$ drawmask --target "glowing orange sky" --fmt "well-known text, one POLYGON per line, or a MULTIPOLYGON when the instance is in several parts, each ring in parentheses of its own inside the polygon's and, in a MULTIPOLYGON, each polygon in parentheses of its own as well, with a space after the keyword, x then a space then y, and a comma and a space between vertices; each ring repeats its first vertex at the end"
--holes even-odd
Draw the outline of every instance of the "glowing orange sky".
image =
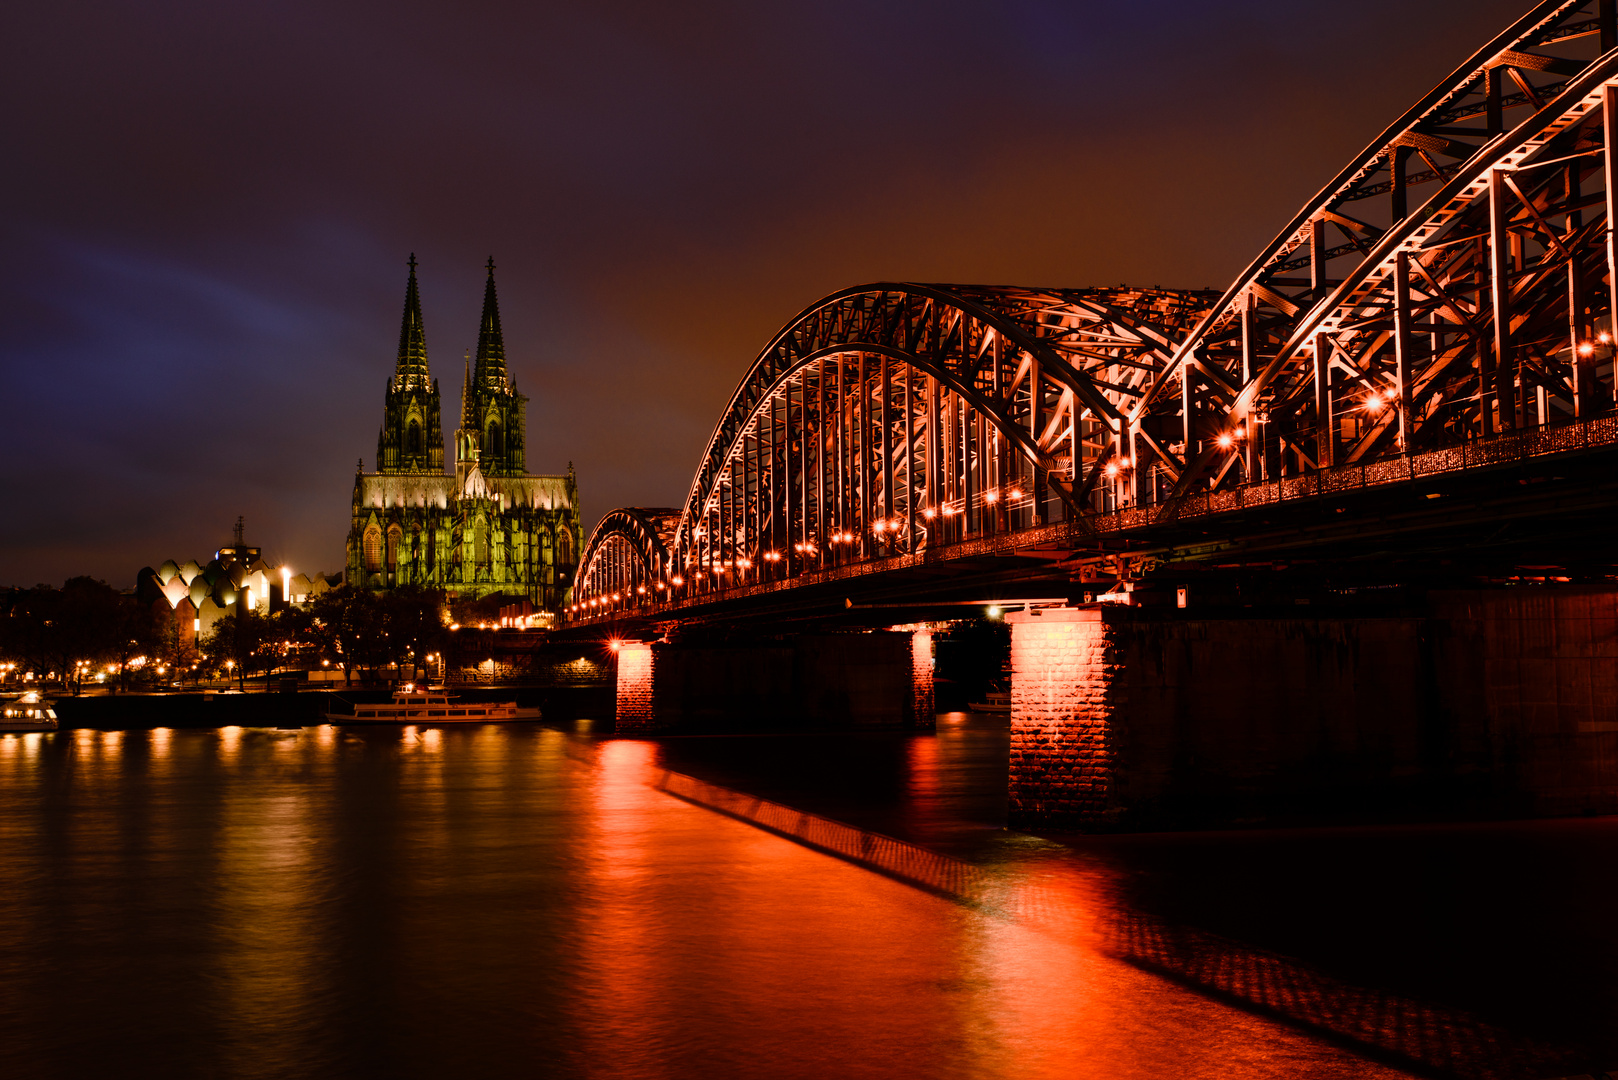
POLYGON ((384 382, 393 364, 407 253, 418 253, 430 359, 446 395, 458 395, 462 352, 475 343, 484 258, 496 256, 510 365, 529 401, 528 466, 543 473, 577 465, 587 527, 614 505, 680 503, 712 425, 756 352, 792 314, 840 286, 882 279, 1079 286, 1120 282, 1222 288, 1304 201, 1389 121, 1525 8, 1521 0, 1366 0, 1352 5, 1249 0, 1116 3, 998 3, 462 5, 41 5, 7 14, 5 189, 0 301, 0 506, 0 584, 33 584, 87 571, 126 588, 140 566, 212 552, 244 513, 251 540, 300 569, 339 569, 354 461, 373 458, 384 382))

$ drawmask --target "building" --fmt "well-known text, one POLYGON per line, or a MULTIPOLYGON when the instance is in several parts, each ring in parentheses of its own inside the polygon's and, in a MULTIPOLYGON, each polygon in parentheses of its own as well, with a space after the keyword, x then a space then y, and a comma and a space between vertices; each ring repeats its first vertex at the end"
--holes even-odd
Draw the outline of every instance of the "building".
POLYGON ((491 258, 476 355, 464 372, 453 473, 445 471, 439 388, 430 371, 413 255, 411 256, 396 369, 387 384, 374 473, 356 472, 346 553, 346 581, 374 591, 410 586, 440 589, 452 597, 475 598, 496 594, 524 598, 542 610, 554 611, 567 601, 582 540, 575 478, 571 464, 566 475, 530 475, 526 470, 525 398, 508 372, 491 258))
POLYGON ((242 519, 238 518, 232 543, 222 546, 205 565, 192 558, 180 563, 170 558, 155 569, 144 567, 136 575, 135 597, 160 615, 174 642, 183 647, 195 646, 198 637, 210 631, 214 623, 240 605, 263 614, 289 603, 305 603, 335 585, 325 574, 293 574, 290 567, 269 565, 262 557, 261 548, 244 543, 242 519))

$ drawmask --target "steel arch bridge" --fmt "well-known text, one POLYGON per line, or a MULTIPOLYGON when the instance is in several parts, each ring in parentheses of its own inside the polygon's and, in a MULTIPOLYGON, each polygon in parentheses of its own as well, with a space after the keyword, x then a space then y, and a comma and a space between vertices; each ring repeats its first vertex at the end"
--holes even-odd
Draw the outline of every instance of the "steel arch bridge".
POLYGON ((598 610, 604 598, 609 605, 632 604, 666 581, 672 569, 670 546, 680 514, 677 509, 632 507, 614 510, 605 516, 593 532, 581 558, 575 589, 588 608, 593 599, 598 610))
POLYGON ((811 306, 786 325, 756 358, 719 422, 659 552, 637 538, 622 510, 602 522, 589 550, 638 552, 634 600, 621 587, 629 577, 581 575, 570 615, 715 591, 1035 529, 1060 520, 1074 534, 1142 527, 1294 490, 1321 490, 1347 471, 1395 461, 1408 473, 1456 467, 1524 449, 1523 436, 1543 432, 1583 446, 1613 434, 1590 425, 1613 407, 1613 317, 1618 268, 1609 221, 1618 220, 1618 16, 1614 0, 1542 2, 1478 52, 1388 128, 1313 198, 1222 294, 1152 289, 1058 289, 883 283, 843 290, 811 306))

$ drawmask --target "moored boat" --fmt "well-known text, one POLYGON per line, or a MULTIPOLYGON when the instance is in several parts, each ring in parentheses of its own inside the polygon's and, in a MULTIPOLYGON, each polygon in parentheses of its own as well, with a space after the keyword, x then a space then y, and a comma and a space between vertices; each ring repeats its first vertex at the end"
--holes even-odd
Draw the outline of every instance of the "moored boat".
POLYGON ((0 711, 0 733, 21 732, 45 732, 58 730, 58 720, 51 701, 45 699, 36 691, 29 691, 12 700, 6 701, 0 711))
POLYGON ((440 688, 419 688, 408 684, 394 692, 390 701, 385 703, 354 703, 334 696, 331 705, 323 715, 327 721, 338 724, 409 724, 426 725, 531 720, 540 719, 540 709, 519 707, 516 702, 478 702, 462 701, 440 688))

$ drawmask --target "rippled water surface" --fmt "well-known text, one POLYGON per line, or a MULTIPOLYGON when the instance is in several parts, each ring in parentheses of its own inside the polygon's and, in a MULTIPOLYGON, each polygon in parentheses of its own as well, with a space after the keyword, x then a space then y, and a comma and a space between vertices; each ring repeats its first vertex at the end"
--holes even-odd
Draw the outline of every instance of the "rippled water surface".
MULTIPOLYGON (((1594 1051, 1610 1011, 1600 976, 1588 975, 1593 1014, 1566 1021, 1489 1010, 1419 976, 1424 967, 1365 963, 1356 938, 1410 923, 1380 909, 1352 928, 1252 912, 1253 874, 1285 880, 1288 858, 1313 882, 1330 852, 1365 863, 1366 834, 1342 833, 1075 840, 1029 838, 1001 832, 1004 725, 955 719, 934 736, 811 736, 730 740, 602 741, 529 724, 434 729, 172 730, 0 736, 0 1076, 46 1076, 1163 1077, 1550 1075, 1594 1051), (925 845, 972 869, 980 896, 929 891, 658 790, 665 768, 925 845)), ((1581 822, 1518 839, 1522 851, 1563 844, 1565 859, 1612 853, 1608 822, 1581 822)), ((1365 901, 1466 920, 1466 902, 1424 880, 1408 896, 1370 888, 1365 901)), ((1600 923, 1617 898, 1610 893, 1581 915, 1600 923)), ((1549 929, 1537 956, 1566 943, 1549 929)), ((1341 918, 1340 897, 1320 909, 1341 918)))

